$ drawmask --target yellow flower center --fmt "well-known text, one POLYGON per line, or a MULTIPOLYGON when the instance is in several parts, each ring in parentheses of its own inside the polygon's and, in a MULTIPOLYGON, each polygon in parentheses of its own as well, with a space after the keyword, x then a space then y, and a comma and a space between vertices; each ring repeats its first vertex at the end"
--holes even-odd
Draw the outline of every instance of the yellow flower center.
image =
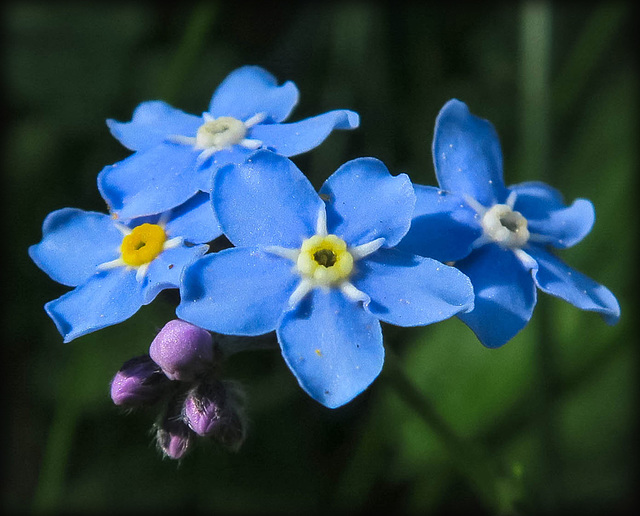
POLYGON ((246 135, 247 131, 246 125, 241 121, 232 117, 224 116, 212 120, 206 121, 198 130, 196 136, 196 144, 198 148, 205 149, 211 148, 222 149, 242 142, 246 135))
POLYGON ((317 284, 326 285, 338 283, 348 278, 353 269, 353 256, 348 252, 346 243, 336 235, 330 234, 325 236, 315 235, 303 241, 296 263, 298 273, 313 279, 317 284))
POLYGON ((127 265, 137 267, 150 262, 158 256, 163 250, 167 238, 164 230, 160 225, 145 223, 134 228, 129 235, 124 236, 121 246, 121 253, 122 259, 127 265))

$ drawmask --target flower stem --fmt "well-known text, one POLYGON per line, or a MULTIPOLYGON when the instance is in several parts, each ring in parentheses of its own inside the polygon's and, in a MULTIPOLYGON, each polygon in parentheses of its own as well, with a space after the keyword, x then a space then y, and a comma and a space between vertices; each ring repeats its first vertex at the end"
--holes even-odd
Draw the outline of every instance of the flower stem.
POLYGON ((548 165, 549 140, 550 78, 551 22, 552 12, 549 4, 541 0, 530 0, 522 3, 520 32, 521 56, 520 85, 521 89, 521 127, 522 157, 521 174, 525 177, 540 177, 542 181, 549 174, 548 165))
POLYGON ((81 378, 77 371, 82 371, 86 363, 87 354, 91 353, 90 348, 85 348, 85 352, 74 352, 69 348, 65 348, 66 356, 60 377, 54 386, 56 403, 47 437, 37 484, 32 502, 32 512, 36 514, 43 513, 59 513, 63 508, 67 479, 67 467, 77 431, 78 421, 82 411, 84 400, 78 393, 82 391, 81 378))
MULTIPOLYGON (((552 31, 552 7, 547 1, 531 0, 522 4, 521 19, 521 60, 522 142, 524 154, 522 172, 528 177, 537 176, 546 183, 550 178, 550 121, 551 92, 550 83, 552 31)), ((553 390, 557 382, 554 355, 556 340, 548 299, 541 299, 536 308, 538 339, 534 357, 536 373, 535 387, 536 393, 535 408, 541 416, 538 422, 538 459, 544 480, 538 492, 539 503, 545 512, 556 513, 561 487, 558 472, 560 468, 554 415, 551 409, 552 401, 556 394, 553 390)))
POLYGON ((409 377, 404 370, 402 362, 391 350, 386 349, 385 365, 382 375, 407 405, 411 407, 415 412, 437 436, 440 442, 447 452, 458 472, 466 478, 483 504, 495 514, 514 514, 515 510, 513 504, 514 500, 512 495, 514 491, 507 485, 512 480, 501 474, 498 464, 492 460, 483 448, 476 446, 471 442, 460 437, 441 416, 431 402, 409 377))
POLYGON ((72 445, 76 428, 76 424, 79 413, 79 405, 73 400, 65 399, 57 405, 49 433, 36 489, 33 499, 32 510, 35 514, 59 511, 65 484, 66 466, 68 462, 68 458, 72 445))

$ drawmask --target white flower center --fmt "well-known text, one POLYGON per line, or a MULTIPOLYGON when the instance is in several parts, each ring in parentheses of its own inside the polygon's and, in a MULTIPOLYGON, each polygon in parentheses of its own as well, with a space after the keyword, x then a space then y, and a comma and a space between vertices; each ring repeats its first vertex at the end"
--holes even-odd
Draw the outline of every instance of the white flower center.
POLYGON ((266 118, 266 113, 259 113, 243 122, 233 117, 225 116, 214 118, 208 113, 203 113, 204 123, 198 128, 195 138, 182 135, 172 135, 167 138, 169 142, 185 145, 191 145, 194 149, 202 151, 198 158, 198 164, 201 164, 217 152, 238 145, 250 150, 256 150, 262 146, 262 141, 246 137, 249 129, 266 118))
POLYGON ((196 147, 200 149, 207 149, 213 147, 219 149, 223 149, 239 143, 245 138, 247 132, 247 128, 243 122, 232 117, 219 117, 219 118, 207 121, 198 129, 196 137, 196 147))
POLYGON ((519 248, 523 246, 528 242, 530 235, 526 218, 519 212, 513 210, 508 204, 496 204, 489 209, 483 214, 481 222, 484 233, 489 239, 505 247, 512 248, 519 248))

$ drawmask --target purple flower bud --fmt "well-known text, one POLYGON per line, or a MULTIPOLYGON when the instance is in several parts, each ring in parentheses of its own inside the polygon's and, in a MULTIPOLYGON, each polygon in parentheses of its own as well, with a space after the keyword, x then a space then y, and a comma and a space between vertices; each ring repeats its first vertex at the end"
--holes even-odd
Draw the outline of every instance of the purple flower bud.
POLYGON ((183 397, 179 394, 175 394, 169 400, 165 408, 164 412, 154 425, 156 433, 156 444, 165 457, 177 460, 185 456, 193 447, 196 435, 185 423, 182 416, 183 397))
POLYGON ((245 437, 245 426, 239 401, 240 396, 238 391, 230 385, 216 380, 208 380, 202 382, 189 391, 183 405, 183 418, 185 422, 196 434, 213 438, 225 447, 236 450, 240 447, 245 437))
POLYGON ((211 334, 207 331, 189 323, 177 319, 168 322, 157 335, 151 344, 149 352, 151 357, 162 369, 169 379, 183 381, 193 381, 197 375, 203 372, 210 367, 213 361, 213 344, 211 334))
POLYGON ((195 435, 181 419, 165 418, 161 424, 156 427, 156 442, 163 455, 175 460, 180 459, 191 449, 194 442, 195 435))
POLYGON ((197 435, 205 436, 212 434, 225 416, 226 393, 223 384, 218 381, 207 381, 199 384, 188 393, 183 406, 183 416, 186 423, 197 435))
POLYGON ((116 405, 130 407, 154 404, 165 392, 170 382, 157 365, 147 354, 128 360, 115 375, 111 383, 111 398, 116 405))

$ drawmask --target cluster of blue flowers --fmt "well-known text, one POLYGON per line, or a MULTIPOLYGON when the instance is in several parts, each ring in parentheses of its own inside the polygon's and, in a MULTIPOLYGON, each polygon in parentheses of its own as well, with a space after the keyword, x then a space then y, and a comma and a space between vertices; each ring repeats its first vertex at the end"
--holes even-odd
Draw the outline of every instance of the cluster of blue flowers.
POLYGON ((301 386, 313 398, 331 409, 347 403, 369 386, 383 368, 384 352, 380 321, 401 327, 426 325, 456 316, 469 326, 483 345, 493 348, 504 345, 529 322, 536 302, 537 288, 583 309, 598 312, 613 325, 621 315, 617 300, 608 289, 567 266, 551 251, 576 245, 590 232, 594 222, 594 205, 581 198, 566 206, 560 192, 538 181, 504 186, 500 143, 492 124, 471 114, 464 102, 448 100, 436 119, 432 153, 439 187, 413 184, 406 174, 392 175, 382 162, 369 156, 346 162, 327 179, 318 193, 290 158, 320 145, 334 129, 356 129, 360 116, 349 110, 332 111, 297 122, 283 123, 298 101, 298 89, 291 81, 279 86, 273 76, 259 67, 247 66, 233 71, 215 91, 207 111, 199 116, 184 113, 158 100, 138 105, 130 122, 107 121, 111 133, 134 154, 100 171, 97 184, 110 213, 98 213, 66 208, 50 213, 43 225, 43 240, 28 250, 33 261, 55 280, 74 289, 44 306, 66 342, 125 320, 167 288, 180 290, 179 319, 216 334, 252 337, 275 331, 284 359, 301 386), (208 243, 224 234, 233 247, 210 253, 208 243))

